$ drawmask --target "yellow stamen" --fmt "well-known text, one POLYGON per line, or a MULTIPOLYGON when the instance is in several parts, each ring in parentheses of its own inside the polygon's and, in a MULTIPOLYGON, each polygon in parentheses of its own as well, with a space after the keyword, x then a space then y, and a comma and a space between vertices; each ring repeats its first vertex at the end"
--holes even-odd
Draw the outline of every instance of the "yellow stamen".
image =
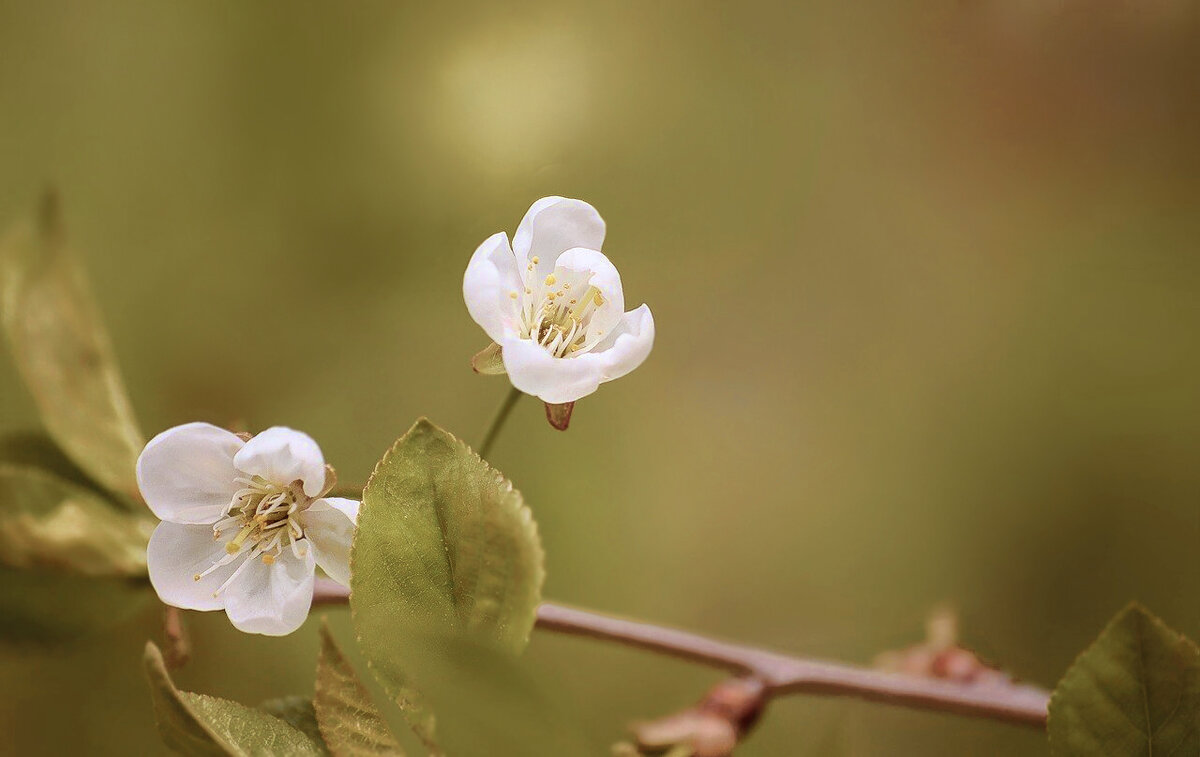
POLYGON ((262 554, 262 563, 266 565, 271 565, 275 563, 276 559, 274 555, 270 554, 262 554))
POLYGON ((547 286, 551 286, 556 283, 557 280, 554 274, 549 274, 545 279, 545 283, 547 286))
POLYGON ((537 265, 540 261, 538 256, 534 256, 532 259, 532 263, 537 265))
POLYGON ((516 300, 518 297, 518 293, 514 291, 515 292, 510 292, 510 295, 509 295, 511 299, 516 300))
POLYGON ((236 537, 226 544, 225 550, 229 554, 236 554, 240 549, 245 540, 254 529, 254 526, 246 526, 240 531, 236 537))

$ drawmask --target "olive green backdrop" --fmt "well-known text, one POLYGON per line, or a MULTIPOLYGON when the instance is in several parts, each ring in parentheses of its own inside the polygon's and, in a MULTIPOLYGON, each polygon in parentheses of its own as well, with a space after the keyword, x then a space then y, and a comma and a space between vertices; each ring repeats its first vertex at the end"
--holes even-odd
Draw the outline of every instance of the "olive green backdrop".
MULTIPOLYGON (((146 432, 197 419, 257 429, 281 423, 311 432, 345 481, 363 480, 391 441, 423 414, 475 444, 508 383, 471 374, 467 359, 487 341, 461 304, 461 274, 475 245, 499 229, 511 232, 532 200, 557 193, 592 201, 610 225, 605 250, 621 270, 628 304, 650 303, 659 332, 647 364, 579 404, 569 433, 552 432, 535 402, 522 403, 493 456, 532 504, 548 552, 548 597, 808 654, 868 662, 876 652, 917 641, 928 608, 947 601, 960 609, 967 643, 1026 678, 1050 686, 1121 605, 1137 597, 1179 630, 1200 637, 1200 254, 1200 16, 1192 2, 938 2, 269 3, 215 2, 0 3, 0 223, 18 218, 48 183, 62 191, 69 231, 89 268, 146 432)), ((160 752, 139 660, 144 640, 159 633, 155 612, 67 650, 0 649, 0 751, 16 754, 132 754, 160 752)), ((1010 727, 844 701, 797 697, 777 702, 744 749, 745 755, 1044 754, 1041 736, 1010 727)), ((630 650, 536 634, 527 661, 565 720, 602 754, 627 722, 689 704, 717 674, 630 650)), ((317 623, 282 641, 238 634, 219 614, 194 618, 196 661, 178 675, 180 686, 248 702, 312 688, 317 623)), ((0 360, 0 432, 38 422, 7 356, 0 360)), ((350 640, 347 612, 332 610, 335 631, 350 640)))

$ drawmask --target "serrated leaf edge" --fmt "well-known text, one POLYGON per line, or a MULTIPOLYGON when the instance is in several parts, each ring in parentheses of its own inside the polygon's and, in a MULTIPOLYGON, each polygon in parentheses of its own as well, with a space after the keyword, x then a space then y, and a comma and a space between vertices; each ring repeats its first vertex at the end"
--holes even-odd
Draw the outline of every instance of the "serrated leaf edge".
POLYGON ((1129 614, 1136 613, 1143 619, 1165 631, 1167 635, 1178 640, 1185 646, 1200 654, 1200 647, 1182 632, 1177 631, 1160 619, 1139 602, 1133 601, 1128 604, 1111 619, 1091 643, 1075 657, 1056 685, 1048 703, 1046 729, 1048 742, 1052 755, 1066 754, 1063 750, 1064 746, 1055 739, 1050 724, 1055 716, 1056 708, 1061 705, 1063 695, 1062 684, 1073 671, 1082 659, 1095 649, 1104 637, 1117 626, 1122 623, 1129 614))
MULTIPOLYGON (((537 548, 536 585, 539 601, 542 594, 546 575, 545 566, 545 554, 538 525, 525 499, 506 476, 483 458, 461 439, 432 422, 426 416, 420 416, 403 435, 397 438, 376 464, 364 487, 362 499, 363 507, 367 506, 367 495, 382 467, 410 438, 419 433, 438 433, 446 435, 489 471, 503 488, 503 494, 515 492, 519 502, 517 515, 525 526, 529 528, 537 548)), ((435 739, 434 734, 436 719, 435 713, 428 712, 429 723, 427 727, 410 716, 410 711, 401 704, 400 699, 384 682, 374 662, 368 658, 366 663, 373 676, 383 685, 393 704, 399 709, 414 732, 427 749, 430 757, 443 757, 444 753, 435 739)), ((351 592, 350 610, 356 643, 363 645, 363 640, 358 631, 357 609, 351 592)), ((524 645, 528 645, 536 616, 521 637, 524 645)), ((353 575, 356 551, 351 548, 351 575, 353 575)))

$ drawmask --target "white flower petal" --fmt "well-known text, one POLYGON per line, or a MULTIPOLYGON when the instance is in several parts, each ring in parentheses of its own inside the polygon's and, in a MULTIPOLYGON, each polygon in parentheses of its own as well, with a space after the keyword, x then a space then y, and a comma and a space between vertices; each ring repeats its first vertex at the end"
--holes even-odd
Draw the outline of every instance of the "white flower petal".
POLYGON ((543 277, 553 271, 558 256, 565 251, 576 247, 601 250, 605 234, 605 223, 593 206, 580 200, 553 196, 540 199, 534 203, 521 221, 513 237, 512 248, 518 261, 523 265, 536 256, 540 259, 537 268, 539 276, 543 277))
POLYGON ((322 492, 325 486, 325 462, 318 444, 307 434, 284 427, 277 426, 268 429, 254 437, 238 452, 233 461, 237 469, 247 474, 259 476, 272 483, 286 485, 298 480, 302 481, 304 492, 311 497, 316 496, 322 492))
POLYGON ((315 558, 311 546, 301 541, 298 546, 306 551, 302 558, 296 558, 287 548, 273 564, 267 565, 258 560, 247 568, 224 592, 225 608, 232 624, 243 632, 277 636, 289 634, 301 627, 309 612, 313 596, 315 558))
MULTIPOLYGON (((621 321, 624 314, 624 299, 620 276, 616 268, 604 254, 594 249, 580 248, 573 248, 564 252, 557 260, 555 268, 576 273, 589 274, 588 284, 597 288, 602 294, 603 304, 596 309, 590 321, 592 329, 599 329, 607 334, 621 321)), ((572 295, 582 296, 583 292, 572 289, 572 295)))
POLYGON ((202 573, 227 554, 223 542, 214 541, 211 525, 185 525, 164 521, 157 526, 149 541, 147 552, 149 578, 158 596, 164 603, 184 609, 199 610, 215 610, 224 607, 224 599, 212 595, 245 559, 244 554, 229 564, 221 567, 198 581, 194 580, 195 575, 202 573))
POLYGON ((219 519, 239 487, 235 480, 238 474, 234 464, 235 456, 245 443, 231 432, 206 423, 197 422, 174 427, 157 435, 146 445, 137 462, 137 477, 140 491, 150 508, 161 520, 187 524, 212 523, 219 519))
POLYGON ((513 338, 502 343, 503 359, 510 381, 519 390, 553 404, 572 402, 596 391, 601 381, 602 364, 591 355, 586 354, 571 358, 554 358, 542 347, 530 340, 513 338))
POLYGON ((516 258, 509 246, 507 234, 497 233, 486 240, 476 250, 468 264, 463 281, 463 295, 470 315, 492 339, 498 341, 508 333, 516 331, 518 324, 518 300, 511 298, 513 293, 523 296, 524 286, 516 258))
POLYGON ((639 366, 648 356, 653 346, 655 335, 655 324, 649 307, 644 304, 634 310, 625 313, 621 321, 611 334, 590 353, 581 357, 592 357, 604 362, 602 382, 610 381, 624 376, 639 366))
POLYGON ((317 564, 334 580, 346 586, 350 586, 350 553, 360 502, 343 498, 324 498, 317 500, 298 515, 298 520, 314 550, 317 564))

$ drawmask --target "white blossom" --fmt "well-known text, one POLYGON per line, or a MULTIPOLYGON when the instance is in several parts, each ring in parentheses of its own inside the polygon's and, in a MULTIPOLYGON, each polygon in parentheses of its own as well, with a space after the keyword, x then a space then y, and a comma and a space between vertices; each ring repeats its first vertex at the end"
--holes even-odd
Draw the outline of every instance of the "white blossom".
POLYGON ((319 565, 333 580, 349 585, 349 553, 359 507, 358 501, 324 496, 333 483, 317 443, 304 433, 275 426, 246 441, 231 432, 206 423, 190 423, 166 430, 147 443, 137 462, 137 480, 144 499, 160 521, 148 544, 148 567, 151 582, 163 602, 180 608, 205 611, 224 609, 233 625, 244 632, 283 636, 297 629, 306 618, 312 602, 315 567, 319 565))
POLYGON ((515 388, 553 404, 571 403, 595 391, 601 383, 624 376, 643 362, 654 345, 654 321, 647 304, 626 313, 619 272, 601 251, 606 226, 596 210, 584 201, 550 196, 534 203, 516 229, 511 247, 505 232, 491 236, 473 253, 463 280, 464 299, 472 317, 499 347, 504 369, 515 388))

